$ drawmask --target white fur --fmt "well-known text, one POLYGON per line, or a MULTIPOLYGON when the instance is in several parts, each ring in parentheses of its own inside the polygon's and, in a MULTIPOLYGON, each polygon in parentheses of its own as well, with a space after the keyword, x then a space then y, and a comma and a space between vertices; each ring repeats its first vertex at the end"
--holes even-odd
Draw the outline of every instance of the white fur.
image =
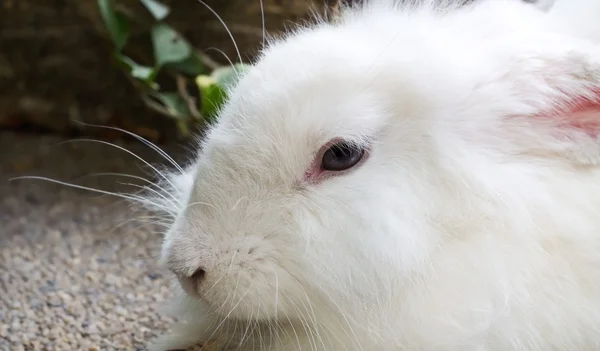
POLYGON ((163 261, 179 274, 188 275, 203 266, 207 276, 196 287, 203 300, 181 294, 172 303, 187 314, 189 323, 158 341, 152 350, 180 347, 209 338, 245 350, 527 350, 600 350, 600 145, 597 138, 569 125, 573 118, 600 123, 600 110, 578 115, 566 113, 554 116, 548 112, 568 105, 573 96, 589 96, 600 87, 600 48, 588 29, 577 32, 551 10, 547 13, 515 1, 493 0, 458 9, 431 6, 401 7, 388 0, 372 0, 363 8, 347 9, 340 21, 300 29, 281 40, 273 42, 233 90, 217 124, 210 130, 191 172, 181 177, 181 205, 163 246, 163 261), (373 144, 369 159, 351 172, 312 186, 300 182, 318 149, 329 140, 340 137, 373 144))

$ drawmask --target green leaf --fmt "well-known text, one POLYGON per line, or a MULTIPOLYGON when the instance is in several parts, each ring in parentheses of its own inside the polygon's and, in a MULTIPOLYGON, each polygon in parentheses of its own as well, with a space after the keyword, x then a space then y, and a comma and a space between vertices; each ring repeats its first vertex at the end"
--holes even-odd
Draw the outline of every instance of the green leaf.
POLYGON ((196 83, 200 91, 201 103, 200 113, 206 120, 210 121, 217 117, 218 112, 225 102, 227 98, 227 91, 236 84, 247 68, 247 66, 240 64, 217 68, 209 75, 198 75, 196 78, 196 83))
POLYGON ((151 34, 153 43, 155 60, 158 67, 168 63, 172 63, 182 61, 188 58, 192 53, 192 48, 182 36, 166 24, 161 23, 152 27, 151 34))
POLYGON ((225 101, 226 97, 226 92, 218 83, 214 77, 205 75, 196 76, 196 83, 199 88, 201 97, 201 106, 200 113, 206 120, 210 121, 214 119, 225 101))
POLYGON ((137 65, 132 67, 131 74, 133 77, 142 80, 146 82, 148 82, 152 81, 155 74, 155 72, 153 68, 145 66, 137 65))
POLYGON ((114 44, 119 52, 123 48, 128 38, 130 30, 130 25, 128 20, 123 14, 116 12, 113 6, 114 5, 112 0, 98 0, 99 9, 104 22, 110 34, 114 44))
POLYGON ((205 68, 201 58, 197 54, 192 54, 186 59, 178 62, 167 64, 168 67, 187 75, 191 76, 195 76, 206 73, 206 68, 205 68))
POLYGON ((157 93, 153 95, 162 102, 165 106, 171 115, 178 118, 188 118, 191 114, 187 104, 184 100, 179 94, 172 92, 166 93, 157 93))
POLYGON ((142 81, 152 88, 156 88, 158 86, 153 82, 157 75, 157 71, 155 68, 142 65, 139 64, 130 58, 126 56, 117 53, 115 56, 116 60, 123 66, 127 68, 131 76, 137 79, 142 81))
POLYGON ((247 66, 242 64, 236 64, 232 66, 227 66, 218 68, 213 71, 211 75, 222 89, 227 90, 233 87, 238 81, 247 68, 247 66))
POLYGON ((170 10, 170 8, 162 3, 156 0, 140 0, 140 1, 148 10, 153 16, 155 19, 159 21, 164 19, 169 14, 170 10))

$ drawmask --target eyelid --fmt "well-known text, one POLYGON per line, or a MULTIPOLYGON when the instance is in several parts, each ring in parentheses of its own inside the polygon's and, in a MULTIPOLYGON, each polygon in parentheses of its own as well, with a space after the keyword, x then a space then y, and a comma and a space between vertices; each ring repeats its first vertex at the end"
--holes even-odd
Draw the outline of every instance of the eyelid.
POLYGON ((308 167, 305 171, 301 182, 309 184, 314 184, 322 181, 330 177, 337 176, 342 176, 354 170, 359 167, 369 159, 371 148, 371 143, 366 144, 352 140, 348 140, 341 138, 334 138, 320 147, 313 155, 313 159, 308 167), (323 170, 321 164, 324 154, 334 145, 343 141, 351 143, 360 147, 364 154, 362 156, 359 162, 348 169, 344 170, 336 171, 323 170))

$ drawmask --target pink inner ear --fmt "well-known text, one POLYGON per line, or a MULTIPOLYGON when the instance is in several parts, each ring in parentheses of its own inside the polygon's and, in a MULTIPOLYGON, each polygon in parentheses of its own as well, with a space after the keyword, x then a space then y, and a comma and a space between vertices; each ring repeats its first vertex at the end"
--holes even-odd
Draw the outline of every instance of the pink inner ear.
POLYGON ((592 137, 597 137, 600 133, 600 88, 591 96, 583 96, 577 97, 563 104, 548 114, 542 114, 545 116, 552 116, 559 117, 562 121, 561 125, 568 128, 572 128, 580 130, 592 137))
POLYGON ((573 121, 568 124, 569 126, 583 131, 592 137, 597 137, 600 133, 600 109, 595 109, 582 110, 571 113, 568 117, 573 121))

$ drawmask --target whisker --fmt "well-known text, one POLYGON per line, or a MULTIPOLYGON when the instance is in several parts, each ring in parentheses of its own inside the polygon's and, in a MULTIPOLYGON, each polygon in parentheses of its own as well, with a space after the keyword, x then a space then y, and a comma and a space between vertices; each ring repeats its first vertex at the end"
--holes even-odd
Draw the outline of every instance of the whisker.
MULTIPOLYGON (((307 312, 309 313, 311 321, 313 325, 314 331, 316 335, 324 349, 326 348, 323 342, 323 338, 320 334, 318 326, 318 321, 310 298, 306 290, 300 283, 296 277, 292 276, 290 276, 296 283, 299 288, 301 289, 308 304, 308 307, 307 312)), ((302 304, 305 308, 306 310, 306 306, 303 301, 302 304)))
POLYGON ((222 322, 217 326, 215 330, 208 338, 209 339, 213 337, 213 336, 217 331, 228 319, 235 309, 241 302, 243 299, 251 289, 254 286, 252 285, 251 284, 244 294, 242 294, 242 295, 238 301, 223 318, 222 322))
POLYGON ((112 172, 99 172, 101 173, 96 173, 84 175, 78 178, 76 178, 76 180, 80 180, 88 177, 95 176, 119 176, 124 177, 141 180, 145 182, 154 185, 156 184, 146 178, 129 174, 112 172))
POLYGON ((317 344, 314 333, 308 322, 308 320, 298 305, 284 293, 282 292, 283 295, 286 296, 290 303, 298 313, 300 317, 299 321, 306 334, 309 339, 311 349, 316 350, 317 348, 317 344))
MULTIPOLYGON (((161 225, 158 223, 154 223, 151 221, 147 221, 147 222, 131 228, 130 227, 128 231, 122 232, 122 235, 128 236, 132 233, 137 232, 142 228, 147 227, 148 224, 161 225)), ((113 233, 121 227, 124 225, 120 225, 122 226, 114 226, 116 227, 111 230, 111 233, 113 233)), ((158 235, 162 232, 153 231, 149 233, 152 234, 158 235)))
POLYGON ((261 329, 262 329, 260 325, 259 325, 257 329, 259 341, 259 350, 263 350, 267 348, 264 347, 264 344, 263 337, 261 329))
MULTIPOLYGON (((342 309, 334 299, 321 287, 317 285, 317 286, 321 291, 332 303, 337 309, 349 328, 352 335, 354 337, 353 344, 357 349, 361 350, 363 349, 355 332, 350 321, 342 309)), ((343 328, 346 335, 351 339, 351 335, 345 330, 347 328, 343 328)), ((353 320, 353 321, 356 325, 356 321, 353 320)))
MULTIPOLYGON (((260 324, 259 322, 255 320, 256 321, 252 321, 251 326, 252 324, 252 328, 250 332, 252 335, 256 334, 256 331, 260 328, 260 324)), ((255 343, 253 342, 252 341, 253 349, 254 350, 255 343)), ((257 310, 257 315, 258 313, 258 308, 257 310)))
POLYGON ((201 299, 205 299, 208 293, 214 289, 214 288, 218 283, 228 272, 227 271, 223 273, 207 291, 203 294, 201 299))
MULTIPOLYGON (((235 350, 239 350, 242 346, 246 339, 246 338, 250 336, 249 332, 251 325, 252 327, 252 322, 248 322, 245 329, 244 333, 241 338, 238 346, 235 350)), ((252 321, 253 319, 254 310, 252 310, 250 316, 249 321, 252 321)))
POLYGON ((214 14, 224 27, 231 39, 237 54, 238 58, 240 61, 240 63, 243 63, 242 57, 237 44, 231 32, 226 24, 216 11, 215 11, 208 5, 203 1, 201 0, 196 0, 200 3, 206 7, 210 12, 214 14))
POLYGON ((149 210, 160 211, 168 214, 173 217, 175 217, 178 206, 162 194, 154 189, 136 184, 129 183, 115 182, 118 184, 131 186, 140 189, 140 190, 130 195, 134 195, 142 200, 137 203, 142 203, 144 209, 149 210), (136 195, 142 193, 142 190, 149 191, 154 193, 162 199, 154 199, 157 201, 151 201, 149 196, 141 195, 136 195))
POLYGON ((211 50, 214 50, 220 53, 228 62, 231 67, 234 67, 234 65, 232 61, 224 51, 218 48, 214 47, 211 47, 204 50, 207 52, 211 50))
POLYGON ((301 344, 299 336, 288 314, 284 310, 284 313, 288 322, 288 323, 291 328, 297 342, 298 348, 300 350, 302 349, 301 344))
POLYGON ((76 122, 85 126, 114 130, 122 132, 131 136, 135 138, 149 147, 155 151, 166 159, 182 173, 184 173, 183 169, 173 158, 155 144, 145 138, 134 133, 121 128, 109 126, 105 126, 85 123, 78 121, 76 122))
MULTIPOLYGON (((313 331, 316 337, 321 343, 321 344, 325 350, 325 345, 324 345, 322 336, 320 335, 319 330, 317 319, 312 303, 308 294, 305 288, 300 285, 299 282, 297 282, 296 278, 292 278, 298 283, 304 294, 308 308, 307 307, 303 300, 301 302, 304 308, 309 315, 309 318, 312 323, 313 327, 313 331)), ((315 342, 315 349, 316 347, 316 340, 315 342)))
MULTIPOLYGON (((148 203, 146 199, 140 197, 107 191, 102 190, 84 186, 74 184, 61 181, 45 177, 37 176, 22 176, 9 179, 9 183, 16 180, 32 179, 42 180, 70 187, 89 191, 122 198, 135 202, 148 203)), ((151 203, 149 204, 156 205, 151 203)))
POLYGON ((223 303, 219 308, 215 310, 215 312, 219 312, 220 311, 224 308, 228 301, 230 296, 233 298, 234 298, 236 293, 237 293, 237 289, 239 284, 239 279, 241 275, 238 273, 237 277, 236 284, 233 290, 228 292, 228 295, 226 299, 223 303))
POLYGON ((234 340, 236 331, 237 331, 239 321, 237 320, 236 319, 233 326, 233 330, 231 332, 231 327, 227 328, 227 331, 224 333, 229 335, 227 342, 221 347, 226 350, 230 348, 229 347, 230 343, 234 340))
POLYGON ((149 187, 131 183, 125 183, 117 182, 117 183, 134 187, 139 188, 143 190, 149 191, 155 194, 161 198, 165 201, 169 202, 173 207, 178 208, 180 207, 180 203, 172 194, 166 193, 171 196, 172 200, 168 198, 163 194, 156 190, 149 187), (171 201, 174 200, 175 202, 171 201))
POLYGON ((57 145, 73 142, 83 141, 99 143, 113 147, 125 152, 133 156, 148 166, 153 170, 171 185, 175 189, 177 188, 165 175, 147 161, 133 152, 125 148, 115 144, 108 142, 100 140, 91 139, 85 138, 80 139, 75 139, 62 142, 57 145))
POLYGON ((134 218, 129 218, 125 220, 121 221, 116 225, 114 226, 113 231, 120 229, 120 228, 133 222, 142 223, 135 228, 138 229, 148 224, 157 225, 165 227, 169 227, 171 222, 166 219, 159 216, 139 216, 134 218))
POLYGON ((194 206, 199 205, 204 205, 209 206, 217 210, 219 209, 214 205, 206 202, 193 202, 186 205, 185 210, 186 210, 194 206))
POLYGON ((157 184, 143 177, 128 174, 120 173, 105 172, 101 173, 96 173, 82 176, 76 180, 87 178, 91 176, 117 176, 135 179, 143 181, 147 183, 151 186, 157 187, 157 188, 165 193, 161 193, 151 188, 130 183, 124 183, 116 182, 120 184, 133 186, 142 188, 143 189, 152 191, 163 198, 165 201, 169 201, 168 199, 164 198, 164 194, 168 195, 176 202, 180 205, 180 201, 173 195, 169 192, 164 189, 160 188, 159 184, 157 184))
POLYGON ((285 330, 281 322, 277 319, 275 320, 273 320, 274 326, 276 333, 275 337, 278 343, 282 345, 284 343, 281 335, 280 335, 282 330, 285 331, 287 336, 289 337, 289 333, 285 330))

